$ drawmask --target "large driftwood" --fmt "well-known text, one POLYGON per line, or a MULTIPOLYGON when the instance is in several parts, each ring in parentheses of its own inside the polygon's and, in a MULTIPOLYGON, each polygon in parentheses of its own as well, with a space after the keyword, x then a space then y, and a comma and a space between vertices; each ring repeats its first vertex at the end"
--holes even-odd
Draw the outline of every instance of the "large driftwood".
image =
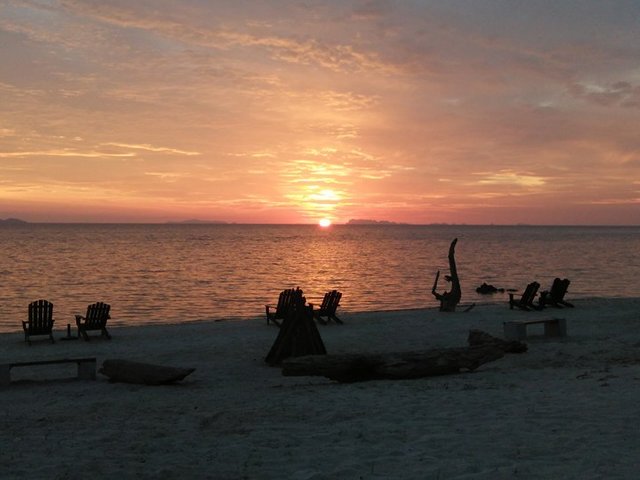
POLYGON ((506 353, 523 353, 527 351, 528 347, 526 343, 517 340, 513 341, 505 340, 501 338, 495 337, 483 331, 474 329, 469 331, 468 342, 469 346, 486 345, 494 345, 499 348, 500 348, 506 353))
POLYGON ((193 372, 196 368, 183 368, 151 364, 119 359, 106 359, 103 363, 102 368, 98 371, 109 378, 111 382, 118 382, 149 385, 161 385, 170 384, 181 380, 193 372))
MULTIPOLYGON (((438 281, 440 276, 440 271, 437 272, 432 290, 432 293, 439 302, 440 300, 440 311, 449 312, 455 312, 457 305, 461 302, 462 293, 455 260, 455 248, 457 241, 456 237, 451 243, 448 255, 448 257, 450 268, 450 275, 445 275, 445 279, 451 282, 451 289, 441 294, 437 292, 438 281)), ((473 306, 473 305, 465 310, 466 311, 470 310, 473 306)))
POLYGON ((284 360, 282 373, 286 376, 322 376, 340 382, 351 382, 381 379, 409 379, 457 373, 464 370, 471 371, 488 362, 496 360, 504 356, 504 350, 498 346, 492 344, 468 347, 435 349, 422 352, 413 352, 378 354, 311 355, 284 360))

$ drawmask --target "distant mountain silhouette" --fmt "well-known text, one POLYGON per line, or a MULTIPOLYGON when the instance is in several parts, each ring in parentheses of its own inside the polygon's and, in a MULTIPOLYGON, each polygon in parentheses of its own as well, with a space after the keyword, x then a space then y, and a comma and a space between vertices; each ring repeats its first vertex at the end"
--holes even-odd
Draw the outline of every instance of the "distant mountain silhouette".
POLYGON ((350 219, 346 224, 353 225, 402 225, 403 223, 382 220, 362 219, 350 219))
POLYGON ((177 221, 170 221, 166 223, 173 224, 225 224, 229 223, 224 221, 210 220, 188 219, 189 220, 177 221))
POLYGON ((20 219, 14 218, 9 218, 5 219, 0 219, 0 224, 5 225, 13 225, 25 224, 29 223, 25 221, 20 219))

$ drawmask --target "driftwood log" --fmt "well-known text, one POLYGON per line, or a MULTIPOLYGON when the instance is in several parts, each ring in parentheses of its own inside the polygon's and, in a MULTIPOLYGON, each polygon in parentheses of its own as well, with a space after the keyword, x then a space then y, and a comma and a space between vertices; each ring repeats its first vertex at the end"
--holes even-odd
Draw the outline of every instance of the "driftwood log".
MULTIPOLYGON (((438 282, 440 275, 440 271, 437 272, 432 290, 432 293, 439 302, 440 300, 440 311, 449 312, 455 312, 457 305, 461 302, 462 293, 455 260, 455 247, 458 239, 456 237, 451 243, 448 255, 450 270, 450 275, 445 275, 445 279, 451 283, 451 289, 441 294, 437 292, 438 282)), ((474 306, 470 306, 466 311, 470 310, 474 306)))
POLYGON ((99 372, 108 377, 111 382, 118 382, 149 385, 164 385, 173 383, 181 380, 195 371, 195 368, 183 368, 144 363, 118 359, 105 359, 99 372))
POLYGON ((286 376, 322 376, 340 382, 352 382, 381 379, 409 379, 458 373, 462 371, 471 371, 483 364, 503 357, 505 353, 503 349, 493 344, 468 347, 435 349, 422 352, 413 352, 378 354, 311 355, 287 359, 282 364, 282 373, 286 376))
POLYGON ((513 341, 505 340, 501 338, 495 337, 483 331, 474 329, 469 331, 468 342, 469 346, 486 345, 494 345, 499 348, 500 348, 506 353, 522 353, 526 352, 528 348, 526 343, 519 341, 513 341))

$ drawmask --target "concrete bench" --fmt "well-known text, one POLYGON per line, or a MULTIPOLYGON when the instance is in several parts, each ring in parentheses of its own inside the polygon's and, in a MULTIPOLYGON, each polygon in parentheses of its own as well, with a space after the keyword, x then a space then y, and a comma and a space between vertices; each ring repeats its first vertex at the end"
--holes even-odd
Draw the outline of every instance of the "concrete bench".
POLYGON ((0 386, 6 386, 11 384, 11 368, 34 366, 51 365, 71 363, 77 363, 77 378, 85 380, 96 380, 96 357, 92 358, 78 358, 36 361, 17 362, 0 364, 0 386))
POLYGON ((567 334, 567 326, 566 319, 545 319, 543 320, 519 321, 514 321, 504 322, 504 335, 507 340, 524 340, 527 336, 527 328, 529 325, 540 324, 544 324, 544 337, 565 337, 567 334))

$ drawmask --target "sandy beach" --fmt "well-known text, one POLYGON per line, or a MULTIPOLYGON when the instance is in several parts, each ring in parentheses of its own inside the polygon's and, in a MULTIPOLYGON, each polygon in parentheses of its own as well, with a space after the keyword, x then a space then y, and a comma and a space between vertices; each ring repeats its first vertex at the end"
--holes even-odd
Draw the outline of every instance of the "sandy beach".
MULTIPOLYGON (((505 479, 517 478, 636 479, 640 466, 640 430, 637 425, 640 384, 640 299, 590 299, 575 301, 576 308, 526 312, 510 310, 506 304, 475 307, 471 312, 442 313, 434 309, 342 315, 345 325, 317 326, 329 353, 399 352, 465 346, 469 329, 479 329, 502 338, 504 321, 539 318, 567 318, 568 338, 545 339, 534 328, 525 354, 509 354, 472 372, 410 380, 386 380, 341 384, 319 377, 284 377, 279 368, 266 366, 264 359, 278 333, 277 327, 267 325, 264 319, 111 328, 112 340, 39 342, 27 347, 21 332, 0 335, 1 363, 74 357, 97 357, 99 367, 105 359, 124 359, 197 369, 179 384, 158 386, 112 383, 100 373, 96 381, 73 380, 76 366, 17 368, 12 371, 12 385, 1 388, 0 478, 95 479, 129 478, 292 479, 505 479)), ((55 337, 64 337, 63 324, 55 337)))

